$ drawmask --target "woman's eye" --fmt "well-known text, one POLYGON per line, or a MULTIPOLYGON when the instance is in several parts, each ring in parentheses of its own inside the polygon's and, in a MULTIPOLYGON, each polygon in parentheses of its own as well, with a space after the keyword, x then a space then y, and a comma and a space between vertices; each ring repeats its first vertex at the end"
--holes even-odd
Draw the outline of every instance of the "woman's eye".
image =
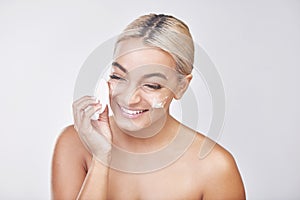
POLYGON ((124 80, 124 79, 120 77, 113 74, 114 75, 110 75, 110 78, 113 79, 120 80, 124 80))
POLYGON ((162 88, 161 85, 157 84, 145 84, 144 86, 148 87, 148 88, 157 90, 162 88))

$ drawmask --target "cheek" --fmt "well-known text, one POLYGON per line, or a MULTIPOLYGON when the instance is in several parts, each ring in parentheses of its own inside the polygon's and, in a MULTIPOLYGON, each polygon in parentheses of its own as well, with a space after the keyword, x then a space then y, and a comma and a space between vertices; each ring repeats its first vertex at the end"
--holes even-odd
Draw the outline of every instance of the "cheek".
POLYGON ((115 82, 109 82, 109 88, 110 100, 112 100, 117 96, 123 93, 126 87, 122 85, 125 85, 123 84, 119 84, 115 82))
POLYGON ((157 109, 164 108, 167 104, 168 106, 168 104, 173 97, 174 96, 170 93, 157 93, 159 94, 148 95, 147 99, 149 104, 152 108, 157 109))
POLYGON ((119 91, 122 90, 121 85, 122 84, 119 84, 113 81, 109 81, 108 83, 109 83, 110 94, 111 96, 115 96, 116 92, 117 94, 119 89, 119 91))
POLYGON ((107 82, 109 83, 109 99, 111 106, 112 104, 112 102, 115 96, 115 90, 116 84, 111 82, 107 82))

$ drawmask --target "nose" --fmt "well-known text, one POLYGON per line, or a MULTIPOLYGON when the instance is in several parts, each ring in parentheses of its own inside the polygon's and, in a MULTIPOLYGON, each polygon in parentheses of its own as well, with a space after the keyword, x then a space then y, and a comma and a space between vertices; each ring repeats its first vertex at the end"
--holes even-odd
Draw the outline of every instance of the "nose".
POLYGON ((136 104, 140 102, 141 100, 141 94, 140 89, 138 86, 137 88, 133 88, 126 91, 124 91, 125 95, 126 95, 125 99, 128 106, 136 104))

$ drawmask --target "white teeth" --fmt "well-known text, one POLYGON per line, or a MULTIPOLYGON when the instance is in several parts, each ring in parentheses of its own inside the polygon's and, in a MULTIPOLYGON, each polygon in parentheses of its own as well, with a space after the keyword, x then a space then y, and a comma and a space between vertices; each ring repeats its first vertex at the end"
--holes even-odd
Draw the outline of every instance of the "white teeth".
POLYGON ((129 110, 123 107, 121 107, 122 111, 123 111, 128 114, 133 115, 139 114, 143 112, 145 110, 132 111, 134 110, 129 110))

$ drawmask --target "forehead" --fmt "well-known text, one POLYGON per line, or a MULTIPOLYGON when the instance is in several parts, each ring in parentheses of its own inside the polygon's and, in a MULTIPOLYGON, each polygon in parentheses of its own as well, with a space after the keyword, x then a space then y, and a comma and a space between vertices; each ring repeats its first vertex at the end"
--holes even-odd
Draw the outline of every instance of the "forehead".
POLYGON ((173 70, 175 70, 176 63, 175 62, 172 56, 168 53, 158 48, 145 46, 141 41, 140 39, 128 39, 130 40, 123 41, 119 43, 116 49, 114 57, 114 61, 115 61, 124 67, 127 71, 131 71, 142 66, 155 66, 156 70, 160 70, 158 69, 160 68, 156 66, 162 66, 167 67, 173 70))

